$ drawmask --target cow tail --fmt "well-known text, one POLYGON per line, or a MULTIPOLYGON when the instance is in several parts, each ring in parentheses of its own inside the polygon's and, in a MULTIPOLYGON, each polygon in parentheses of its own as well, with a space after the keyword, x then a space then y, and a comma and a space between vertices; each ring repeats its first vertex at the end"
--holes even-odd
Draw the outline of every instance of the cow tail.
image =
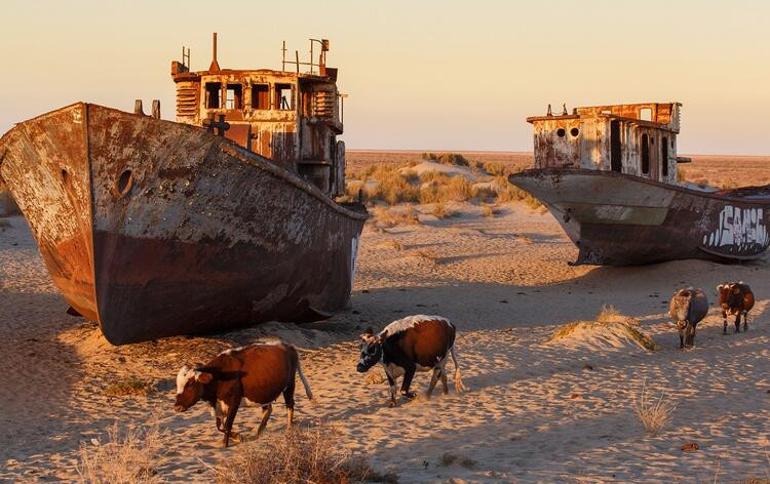
POLYGON ((297 363, 297 371, 304 388, 307 396, 309 400, 313 400, 313 395, 311 389, 307 380, 302 370, 300 362, 298 358, 297 363))
POLYGON ((454 343, 450 350, 451 356, 455 367, 455 371, 454 380, 455 389, 458 393, 462 392, 466 390, 466 388, 463 383, 461 377, 456 349, 454 343))

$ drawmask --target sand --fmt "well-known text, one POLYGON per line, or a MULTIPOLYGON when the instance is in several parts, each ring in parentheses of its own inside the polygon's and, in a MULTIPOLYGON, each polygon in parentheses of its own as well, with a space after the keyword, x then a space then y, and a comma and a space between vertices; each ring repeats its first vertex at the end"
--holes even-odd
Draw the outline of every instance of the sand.
MULTIPOLYGON (((11 227, 0 230, 0 369, 0 480, 73 480, 80 445, 101 438, 116 420, 121 427, 143 424, 153 416, 166 434, 168 452, 158 471, 162 479, 210 482, 210 466, 238 451, 238 444, 226 450, 218 448, 219 434, 202 403, 183 414, 173 413, 174 375, 182 363, 204 361, 222 349, 274 334, 302 347, 302 363, 318 402, 311 404, 300 391, 296 401, 298 422, 335 422, 352 450, 368 456, 376 470, 397 472, 401 482, 446 482, 452 478, 473 482, 516 481, 728 481, 767 476, 770 471, 770 346, 770 324, 766 312, 770 284, 767 259, 743 265, 723 265, 702 261, 679 261, 643 267, 617 268, 569 265, 577 252, 551 216, 516 204, 504 205, 500 215, 486 219, 477 205, 459 204, 450 206, 459 216, 439 221, 426 215, 422 224, 386 229, 365 228, 351 308, 328 321, 299 327, 276 323, 221 335, 189 338, 180 337, 121 347, 107 345, 94 324, 64 314, 67 306, 51 283, 22 217, 9 218, 11 227), (387 406, 387 387, 355 372, 358 334, 369 325, 377 329, 396 319, 418 312, 448 316, 459 328, 457 346, 467 394, 436 394, 429 402, 422 397, 393 409, 387 406), (679 351, 677 333, 665 315, 667 300, 676 288, 688 285, 703 287, 713 302, 717 283, 738 278, 751 284, 758 298, 747 333, 723 336, 721 319, 714 307, 698 329, 695 349, 679 351), (592 321, 604 304, 613 304, 621 314, 639 320, 639 329, 652 336, 661 349, 651 352, 626 345, 544 345, 557 327, 576 320, 592 321), (655 436, 647 435, 632 410, 643 385, 657 396, 661 391, 676 404, 671 423, 655 436), (111 397, 104 392, 111 383, 130 376, 156 380, 158 390, 147 396, 111 397), (460 458, 449 466, 441 463, 445 452, 460 458), (698 451, 685 454, 681 446, 698 442, 698 451)), ((250 405, 239 412, 235 425, 247 438, 256 432, 260 411, 250 405)), ((278 404, 266 432, 273 437, 285 429, 285 408, 278 404)), ((425 390, 429 374, 418 374, 412 389, 425 390)))

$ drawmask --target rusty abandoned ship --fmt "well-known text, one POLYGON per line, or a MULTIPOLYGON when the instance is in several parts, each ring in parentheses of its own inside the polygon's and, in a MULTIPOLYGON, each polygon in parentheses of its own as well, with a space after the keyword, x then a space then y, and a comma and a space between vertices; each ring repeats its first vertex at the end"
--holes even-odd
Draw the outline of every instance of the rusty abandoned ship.
POLYGON ((511 176, 510 182, 531 194, 545 204, 579 250, 576 264, 631 265, 690 258, 700 258, 721 261, 742 261, 762 257, 770 244, 767 229, 770 219, 770 187, 748 187, 727 191, 677 182, 677 164, 691 161, 677 155, 677 138, 680 128, 680 103, 645 103, 574 108, 570 115, 565 107, 561 115, 553 115, 549 106, 547 115, 527 118, 534 128, 534 168, 511 176))
POLYGON ((219 330, 270 320, 305 321, 324 319, 348 303, 355 270, 358 242, 367 214, 363 205, 337 203, 334 198, 344 192, 345 148, 337 138, 343 131, 340 94, 336 86, 337 70, 326 66, 328 41, 311 41, 311 61, 285 61, 281 70, 222 70, 217 62, 215 33, 213 61, 207 71, 190 72, 188 48, 170 69, 176 86, 176 122, 160 120, 159 103, 153 103, 153 116, 142 115, 139 101, 135 114, 79 102, 18 124, 0 139, 0 173, 31 227, 48 270, 61 293, 78 314, 98 322, 105 337, 115 345, 165 336, 219 330), (312 53, 313 42, 321 43, 317 63, 312 53))

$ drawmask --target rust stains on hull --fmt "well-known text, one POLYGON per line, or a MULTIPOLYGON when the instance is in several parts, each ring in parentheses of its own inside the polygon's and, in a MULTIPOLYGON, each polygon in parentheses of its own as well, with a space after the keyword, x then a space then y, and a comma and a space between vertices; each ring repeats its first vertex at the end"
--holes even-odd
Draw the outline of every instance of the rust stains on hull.
POLYGON ((644 264, 678 259, 695 258, 723 261, 751 260, 762 257, 770 244, 768 229, 770 225, 770 189, 758 189, 751 193, 709 193, 629 175, 597 170, 554 168, 528 170, 510 177, 510 182, 528 192, 543 202, 579 249, 577 264, 624 265, 644 264))
POLYGON ((0 152, 6 152, 0 170, 31 226, 50 274, 69 303, 87 318, 98 320, 107 339, 116 345, 170 335, 217 330, 269 320, 294 321, 320 319, 343 307, 349 300, 358 242, 367 213, 361 207, 341 207, 310 183, 267 160, 203 129, 80 103, 18 125, 0 140, 0 152))

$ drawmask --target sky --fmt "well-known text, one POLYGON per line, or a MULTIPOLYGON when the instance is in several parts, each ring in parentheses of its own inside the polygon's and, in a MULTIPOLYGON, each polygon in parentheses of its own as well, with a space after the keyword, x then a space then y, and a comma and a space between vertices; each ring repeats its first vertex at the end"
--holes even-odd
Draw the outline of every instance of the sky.
POLYGON ((597 104, 677 101, 683 103, 682 130, 678 140, 680 153, 770 155, 770 1, 685 0, 609 1, 426 0, 220 1, 98 1, 0 0, 0 133, 9 129, 14 123, 80 100, 131 111, 136 98, 143 98, 148 111, 152 99, 160 99, 164 118, 174 117, 174 86, 170 76, 170 61, 180 59, 182 44, 191 48, 193 70, 206 70, 211 58, 211 32, 219 32, 219 64, 224 68, 280 68, 281 42, 307 56, 308 38, 330 38, 329 66, 339 67, 339 88, 350 96, 345 100, 345 139, 348 149, 385 149, 531 151, 531 127, 524 118, 544 114, 549 103, 555 108, 597 104))

